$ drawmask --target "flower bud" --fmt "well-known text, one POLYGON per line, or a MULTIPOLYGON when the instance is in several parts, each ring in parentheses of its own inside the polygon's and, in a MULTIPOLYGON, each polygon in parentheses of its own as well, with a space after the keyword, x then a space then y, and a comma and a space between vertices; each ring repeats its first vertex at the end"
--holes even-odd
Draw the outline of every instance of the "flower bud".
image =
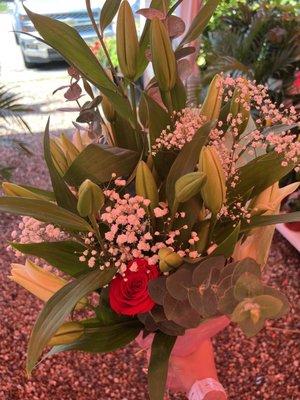
POLYGON ((9 196, 18 197, 22 197, 34 199, 44 200, 45 198, 41 195, 39 195, 27 189, 15 184, 7 182, 3 182, 2 184, 2 188, 5 194, 5 195, 9 196))
POLYGON ((223 169, 218 155, 216 149, 212 146, 207 146, 202 149, 200 154, 199 165, 199 170, 208 176, 207 177, 206 181, 201 189, 201 193, 205 206, 210 209, 215 216, 220 210, 222 206, 226 200, 226 181, 223 169))
POLYGON ((163 272, 167 272, 173 269, 177 268, 181 265, 183 261, 181 257, 171 249, 169 248, 161 248, 158 253, 160 261, 159 264, 160 270, 163 272))
POLYGON ((198 193, 199 193, 202 186, 205 182, 207 176, 203 173, 198 171, 199 172, 193 172, 185 175, 180 178, 176 181, 175 188, 175 195, 176 201, 180 203, 188 201, 190 199, 198 193))
POLYGON ((176 83, 177 73, 177 69, 175 56, 168 33, 164 24, 158 19, 156 18, 151 21, 150 47, 151 45, 152 62, 154 71, 160 90, 165 92, 170 91, 174 87, 176 83))
POLYGON ((77 209, 79 213, 82 217, 86 217, 91 215, 97 212, 101 209, 104 204, 105 198, 104 200, 104 195, 102 189, 97 185, 88 179, 86 179, 79 188, 78 194, 78 198, 77 209))
POLYGON ((107 97, 103 95, 103 98, 101 103, 103 112, 107 120, 111 123, 115 121, 116 115, 115 110, 111 103, 107 97))
POLYGON ((211 121, 219 118, 222 103, 223 87, 223 78, 219 75, 215 75, 210 85, 200 113, 206 117, 208 121, 211 121))
POLYGON ((69 166, 66 158, 61 148, 58 144, 56 140, 52 139, 50 139, 50 149, 54 165, 57 170, 60 174, 62 176, 65 174, 69 166))
POLYGON ((121 5, 119 10, 117 22, 117 30, 116 34, 117 42, 117 54, 119 62, 120 68, 125 77, 132 80, 135 76, 137 71, 137 60, 139 48, 138 38, 135 23, 134 17, 130 6, 127 0, 124 0, 121 5))
POLYGON ((55 334, 50 340, 48 343, 48 346, 53 346, 64 345, 69 344, 77 340, 82 336, 84 332, 84 328, 80 323, 76 322, 67 322, 63 324, 62 324, 55 334))
POLYGON ((135 182, 136 188, 136 194, 141 196, 151 201, 150 206, 149 206, 151 210, 158 206, 159 199, 158 194, 158 189, 155 180, 151 171, 148 166, 144 161, 139 161, 136 172, 136 178, 135 182))

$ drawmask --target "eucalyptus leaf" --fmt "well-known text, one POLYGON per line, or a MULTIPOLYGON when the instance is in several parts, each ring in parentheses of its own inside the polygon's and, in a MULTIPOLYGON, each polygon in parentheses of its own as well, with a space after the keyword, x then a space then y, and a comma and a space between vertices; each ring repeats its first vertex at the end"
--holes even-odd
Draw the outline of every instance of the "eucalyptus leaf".
POLYGON ((104 183, 110 181, 113 173, 119 176, 125 177, 130 175, 134 169, 139 159, 138 153, 126 149, 115 147, 108 147, 97 144, 91 144, 85 148, 73 162, 65 174, 65 178, 68 183, 74 186, 80 186, 84 180, 89 179, 95 183, 98 184, 104 183))
POLYGON ((64 180, 58 172, 55 167, 52 157, 50 149, 49 126, 50 122, 50 118, 49 116, 47 123, 44 134, 44 156, 49 172, 57 204, 75 214, 77 214, 77 199, 66 184, 64 180))
POLYGON ((234 295, 237 300, 241 301, 245 299, 246 298, 250 298, 258 295, 263 293, 263 286, 260 279, 257 276, 247 272, 244 272, 238 279, 234 287, 234 295))
POLYGON ((150 280, 148 284, 148 288, 150 296, 156 304, 163 305, 164 296, 166 292, 166 277, 162 276, 157 279, 151 280, 150 280))
POLYGON ((176 336, 170 336, 165 334, 161 332, 157 332, 152 343, 150 360, 149 365, 148 374, 148 378, 149 394, 150 400, 163 400, 164 396, 165 388, 167 377, 169 361, 169 358, 176 341, 176 336))
POLYGON ((59 226, 67 230, 76 231, 93 231, 93 228, 83 219, 77 215, 60 207, 53 203, 42 200, 24 198, 20 197, 8 197, 0 197, 0 211, 24 216, 29 216, 37 219, 37 220, 59 226))
POLYGON ((186 329, 195 328, 198 326, 202 319, 201 315, 192 307, 187 299, 182 301, 174 299, 172 296, 166 293, 163 306, 167 319, 173 321, 177 324, 186 329))
POLYGON ((192 285, 192 276, 193 274, 191 269, 181 267, 175 272, 166 278, 166 288, 169 294, 174 298, 178 300, 184 300, 187 298, 189 289, 192 285))
POLYGON ((36 256, 43 259, 53 266, 65 273, 75 277, 89 270, 87 263, 78 261, 80 254, 86 249, 85 246, 77 242, 71 241, 61 241, 57 242, 47 242, 23 244, 21 243, 11 243, 12 247, 24 254, 36 256))
POLYGON ((52 296, 39 315, 32 332, 29 343, 26 367, 28 373, 31 373, 44 348, 55 333, 71 312, 78 301, 93 291, 106 285, 113 277, 116 272, 116 268, 110 268, 103 271, 99 269, 90 272, 67 284, 52 296))

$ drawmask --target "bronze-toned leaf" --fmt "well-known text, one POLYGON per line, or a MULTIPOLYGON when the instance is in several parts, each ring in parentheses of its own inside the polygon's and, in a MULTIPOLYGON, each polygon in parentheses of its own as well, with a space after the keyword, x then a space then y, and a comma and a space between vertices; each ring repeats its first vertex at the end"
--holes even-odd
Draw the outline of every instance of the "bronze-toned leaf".
POLYGON ((188 294, 188 290, 192 285, 192 276, 193 274, 191 269, 181 267, 174 273, 173 273, 167 277, 166 282, 166 288, 169 294, 174 298, 178 300, 184 300, 187 298, 188 294))
POLYGON ((160 277, 157 279, 149 281, 148 288, 149 293, 154 302, 160 305, 163 305, 164 298, 166 291, 166 277, 160 277))

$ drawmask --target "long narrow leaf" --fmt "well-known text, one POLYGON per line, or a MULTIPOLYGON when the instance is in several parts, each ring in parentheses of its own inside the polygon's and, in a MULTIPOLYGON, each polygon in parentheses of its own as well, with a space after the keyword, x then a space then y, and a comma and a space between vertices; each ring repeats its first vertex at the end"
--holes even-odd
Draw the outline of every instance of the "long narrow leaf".
POLYGON ((35 27, 47 44, 56 50, 64 57, 66 61, 72 65, 84 76, 107 96, 121 115, 129 120, 133 123, 133 116, 130 104, 127 98, 121 93, 119 89, 110 79, 88 46, 76 30, 65 23, 33 12, 24 6, 28 15, 35 27))
POLYGON ((53 266, 57 268, 63 272, 75 277, 85 272, 89 269, 87 263, 79 261, 79 257, 85 249, 85 246, 77 242, 71 241, 60 241, 58 242, 47 242, 23 244, 21 243, 11 243, 12 247, 25 254, 32 255, 43 259, 53 266))
POLYGON ((244 223, 241 229, 241 232, 247 231, 256 228, 270 225, 286 223, 295 222, 300 222, 300 211, 296 211, 298 212, 294 212, 285 214, 274 215, 256 216, 251 218, 251 222, 248 224, 249 223, 244 223))
POLYGON ((55 294, 51 298, 46 304, 39 316, 30 337, 26 367, 28 374, 30 374, 35 366, 36 363, 41 355, 44 348, 55 333, 71 312, 78 301, 91 292, 105 285, 110 282, 116 272, 116 268, 112 268, 102 271, 99 269, 88 273, 74 281, 66 285, 55 294))
POLYGON ((148 377, 149 392, 150 400, 163 400, 164 396, 166 381, 167 377, 168 369, 169 358, 172 350, 177 338, 176 336, 170 336, 165 334, 161 332, 156 333, 152 344, 150 362, 149 364, 148 377))
POLYGON ((4 197, 0 197, 0 211, 23 216, 29 216, 41 221, 57 225, 71 231, 93 231, 92 227, 82 218, 60 207, 53 203, 47 201, 20 197, 10 197, 6 196, 4 197))
POLYGON ((219 4, 221 0, 207 0, 205 4, 200 10, 196 17, 194 19, 188 31, 182 40, 179 46, 179 48, 183 47, 185 44, 189 43, 198 38, 205 28, 213 14, 215 10, 219 4))

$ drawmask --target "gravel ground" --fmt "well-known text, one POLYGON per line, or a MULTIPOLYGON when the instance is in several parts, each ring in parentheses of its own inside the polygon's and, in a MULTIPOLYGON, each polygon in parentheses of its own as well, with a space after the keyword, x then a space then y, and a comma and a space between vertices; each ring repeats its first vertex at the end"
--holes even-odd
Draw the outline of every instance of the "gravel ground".
MULTIPOLYGON (((31 328, 41 307, 41 303, 16 284, 9 281, 9 265, 12 260, 12 254, 5 251, 5 243, 16 222, 15 218, 2 213, 0 221, 0 310, 1 315, 0 346, 0 400, 81 400, 107 400, 111 399, 128 400, 147 399, 146 389, 145 360, 142 354, 137 354, 137 348, 132 345, 113 354, 101 355, 91 355, 80 353, 68 353, 58 355, 40 364, 30 381, 26 378, 24 370, 26 346, 31 328)), ((259 400, 263 399, 290 400, 300 399, 300 376, 297 340, 299 344, 299 317, 296 312, 296 305, 299 301, 299 255, 280 235, 276 233, 265 276, 266 282, 275 287, 281 287, 292 303, 292 310, 288 316, 271 324, 253 339, 246 339, 236 327, 229 327, 215 339, 216 358, 220 379, 228 392, 229 398, 233 400, 259 400)), ((7 164, 16 166, 13 176, 14 181, 46 187, 49 183, 47 173, 41 156, 40 137, 24 137, 34 154, 30 157, 9 146, 2 145, 0 149, 1 164, 7 164)), ((176 400, 185 399, 180 395, 172 395, 169 399, 176 400)))

